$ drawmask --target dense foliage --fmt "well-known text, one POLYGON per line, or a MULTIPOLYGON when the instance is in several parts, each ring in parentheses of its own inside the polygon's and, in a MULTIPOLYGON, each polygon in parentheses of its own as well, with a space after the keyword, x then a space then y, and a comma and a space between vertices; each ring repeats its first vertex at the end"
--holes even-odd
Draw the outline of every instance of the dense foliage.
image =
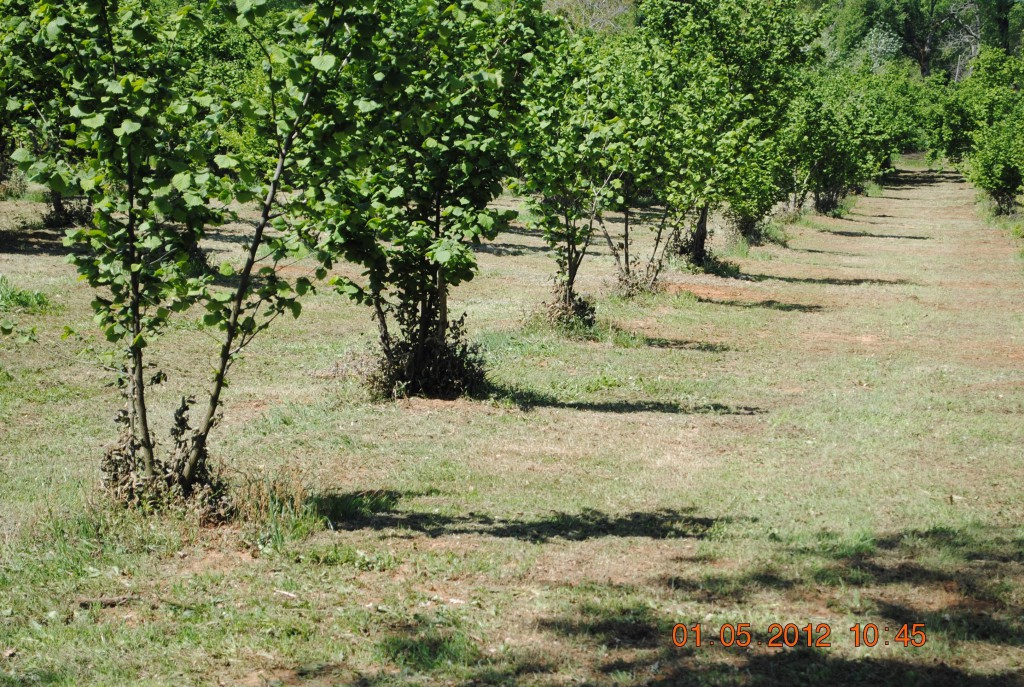
POLYGON ((990 195, 999 213, 1006 214, 1013 212, 1018 206, 1017 198, 1024 189, 1024 95, 1020 92, 1024 82, 1024 60, 994 48, 984 50, 976 61, 970 77, 949 89, 939 89, 932 115, 936 151, 962 167, 974 183, 990 195))

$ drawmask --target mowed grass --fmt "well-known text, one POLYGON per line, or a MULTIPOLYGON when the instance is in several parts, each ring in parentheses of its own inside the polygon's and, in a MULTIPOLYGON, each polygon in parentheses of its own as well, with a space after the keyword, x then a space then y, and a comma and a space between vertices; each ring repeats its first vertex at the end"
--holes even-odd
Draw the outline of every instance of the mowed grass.
MULTIPOLYGON (((974 191, 954 176, 912 165, 839 218, 808 217, 787 228, 788 247, 744 247, 719 230, 715 245, 741 268, 739 280, 669 270, 665 292, 625 302, 611 294, 612 260, 600 246, 584 265, 584 290, 597 298, 600 325, 590 336, 567 336, 537 324, 531 314, 548 295, 552 262, 537 238, 517 229, 480 250, 481 275, 453 295, 489 359, 494 392, 484 400, 371 402, 345 372, 350 355, 373 342, 368 313, 325 291, 310 299, 300 320, 280 323, 237 367, 212 449, 247 506, 246 517, 228 527, 204 529, 188 513, 154 518, 110 509, 97 494, 98 466, 119 402, 99 364, 108 347, 92 330, 88 291, 63 261, 59 234, 32 226, 32 203, 0 204, 0 271, 14 288, 43 294, 51 307, 16 317, 39 331, 38 345, 0 344, 0 685, 447 685, 1016 685, 1024 669, 1024 327, 1024 273, 1014 238, 978 219, 974 191), (829 625, 831 647, 766 648, 771 623, 829 625), (721 626, 749 622, 752 647, 720 647, 721 626), (673 646, 674 624, 702 624, 703 646, 673 646), (850 626, 875 622, 883 635, 875 647, 854 647, 850 626), (899 626, 924 623, 925 646, 907 648, 893 639, 899 626), (61 339, 65 323, 80 336, 61 339)), ((185 317, 153 351, 172 379, 153 395, 164 428, 180 395, 203 389, 214 345, 198 322, 185 317)), ((208 245, 218 261, 238 250, 228 229, 208 245)))

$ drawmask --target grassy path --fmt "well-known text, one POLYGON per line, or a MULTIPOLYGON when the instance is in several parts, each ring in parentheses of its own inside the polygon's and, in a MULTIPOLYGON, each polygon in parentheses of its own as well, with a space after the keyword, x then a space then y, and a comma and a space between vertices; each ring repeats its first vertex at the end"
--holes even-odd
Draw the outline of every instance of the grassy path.
MULTIPOLYGON (((190 519, 149 519, 102 510, 74 516, 92 496, 116 401, 98 371, 73 360, 84 344, 58 338, 64 322, 89 333, 88 293, 62 261, 55 236, 0 227, 0 270, 20 287, 43 290, 62 310, 36 317, 42 345, 0 352, 0 685, 534 684, 541 685, 1024 685, 1024 273, 1014 240, 979 219, 973 190, 952 174, 905 168, 875 197, 861 197, 846 218, 808 218, 790 228, 790 246, 750 249, 737 280, 671 271, 665 292, 629 303, 607 295, 613 264, 600 249, 586 262, 584 288, 599 296, 600 333, 577 341, 522 321, 547 294, 552 263, 536 238, 517 231, 480 250, 481 276, 455 293, 490 359, 499 394, 487 401, 368 403, 344 372, 345 353, 370 337, 366 313, 325 293, 311 300, 301 319, 250 354, 229 392, 224 429, 212 451, 233 468, 260 475, 243 488, 255 510, 270 488, 289 498, 234 529, 202 530, 190 519), (831 627, 830 647, 767 648, 772 623, 831 627), (751 647, 721 647, 721 626, 750 623, 751 647), (672 646, 675 623, 702 624, 703 646, 672 646), (854 646, 851 625, 876 623, 882 636, 876 647, 854 646), (905 648, 894 636, 901 625, 924 624, 925 646, 905 648)), ((203 378, 208 339, 188 324, 169 332, 167 349, 188 358, 164 360, 173 381, 155 397, 165 416, 189 381, 203 378)), ((207 248, 228 251, 230 235, 207 248)))

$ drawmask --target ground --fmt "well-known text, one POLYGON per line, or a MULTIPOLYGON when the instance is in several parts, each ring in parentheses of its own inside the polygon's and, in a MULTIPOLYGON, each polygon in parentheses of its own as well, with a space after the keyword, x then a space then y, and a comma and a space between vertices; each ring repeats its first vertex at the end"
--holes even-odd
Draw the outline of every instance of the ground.
MULTIPOLYGON (((739 279, 668 270, 665 292, 627 302, 611 295, 612 259, 600 248, 584 263, 582 290, 598 298, 599 328, 592 338, 566 338, 529 317, 549 293, 553 263, 538 240, 519 228, 480 249, 481 275, 452 296, 487 355, 496 391, 489 400, 369 402, 346 372, 351 354, 373 340, 368 312, 325 291, 310 299, 302 315, 259 341, 236 371, 211 451, 251 511, 231 526, 204 529, 188 514, 154 517, 111 510, 97 493, 99 456, 113 438, 118 399, 98 361, 107 347, 92 331, 89 291, 63 261, 59 232, 21 226, 39 211, 31 202, 0 204, 0 271, 19 287, 45 292, 54 305, 44 314, 17 316, 39 330, 39 344, 0 343, 0 685, 487 685, 1024 685, 1024 297, 1019 241, 982 219, 975 192, 954 173, 930 171, 912 159, 875 194, 859 197, 844 218, 808 217, 787 228, 789 245, 736 250, 719 230, 715 248, 739 265, 739 279), (814 625, 815 646, 767 648, 775 624, 814 625), (856 647, 851 626, 877 625, 877 645, 856 647), (751 647, 721 647, 739 623, 749 623, 751 647), (924 646, 903 646, 896 633, 923 624, 924 646), (675 624, 690 627, 687 646, 672 645, 675 624), (693 625, 701 625, 702 646, 693 646, 693 625), (65 323, 80 334, 61 339, 65 323)), ((172 380, 154 398, 163 428, 180 394, 202 390, 215 346, 196 321, 186 317, 153 350, 172 380)), ((206 247, 233 257, 238 244, 227 230, 206 247)))

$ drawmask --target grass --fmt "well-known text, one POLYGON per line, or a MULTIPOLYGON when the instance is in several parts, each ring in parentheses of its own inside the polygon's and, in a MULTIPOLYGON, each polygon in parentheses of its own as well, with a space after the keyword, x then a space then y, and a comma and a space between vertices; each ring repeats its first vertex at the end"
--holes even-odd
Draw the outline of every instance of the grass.
POLYGON ((32 314, 39 314, 47 312, 51 307, 50 299, 44 294, 38 291, 28 291, 15 287, 5 275, 0 274, 0 312, 32 314))
POLYGON ((863 195, 870 198, 878 198, 884 196, 884 189, 882 185, 874 181, 870 181, 864 184, 863 195))
MULTIPOLYGON (((567 334, 528 317, 548 295, 552 264, 538 237, 512 232, 498 238, 515 256, 480 251, 481 276, 453 293, 452 311, 465 309, 490 362, 492 392, 479 399, 372 403, 350 378, 331 373, 349 352, 373 339, 365 311, 325 292, 308 300, 302 317, 261 340, 235 369, 223 420, 210 446, 242 500, 243 517, 230 526, 207 530, 189 512, 156 518, 111 509, 96 495, 99 457, 112 435, 118 399, 107 374, 91 361, 109 347, 93 329, 89 293, 60 257, 58 236, 33 228, 31 250, 19 250, 18 227, 1 226, 0 270, 21 290, 57 295, 60 307, 20 315, 39 331, 40 345, 0 348, 0 685, 360 684, 829 685, 1014 685, 1024 667, 1024 502, 1020 493, 1024 400, 1021 274, 1014 247, 975 214, 971 188, 922 170, 888 181, 883 195, 863 197, 845 218, 808 217, 787 228, 789 246, 768 245, 731 257, 732 277, 669 271, 664 291, 629 299, 614 297, 614 261, 598 246, 584 264, 580 288, 598 301, 598 325, 567 334), (672 626, 700 623, 708 640, 727 624, 749 623, 755 641, 767 642, 771 623, 830 624, 831 648, 673 647, 672 626), (889 627, 925 623, 926 645, 855 647, 848 628, 858 623, 889 627), (65 323, 83 339, 61 339, 65 323)), ((153 421, 164 428, 179 398, 204 384, 211 342, 189 313, 150 349, 171 378, 153 391, 153 421)), ((207 244, 214 263, 238 249, 227 238, 207 244)))

